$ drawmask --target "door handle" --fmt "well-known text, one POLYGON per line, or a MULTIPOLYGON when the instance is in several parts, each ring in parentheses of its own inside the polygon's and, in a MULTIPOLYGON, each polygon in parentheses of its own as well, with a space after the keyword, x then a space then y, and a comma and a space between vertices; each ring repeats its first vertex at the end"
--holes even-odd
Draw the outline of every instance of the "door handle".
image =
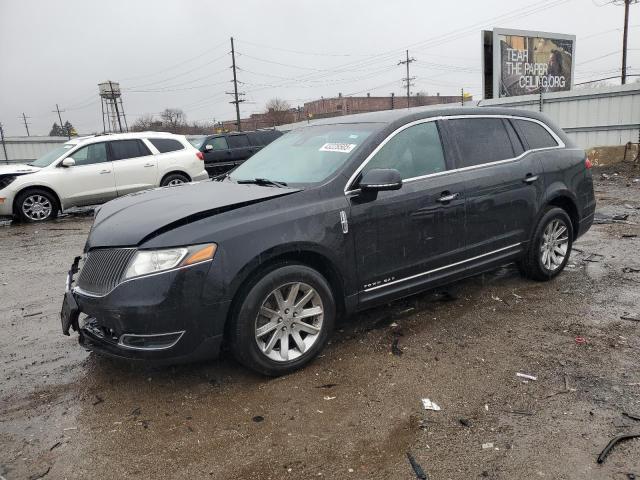
POLYGON ((525 178, 523 180, 524 183, 531 184, 538 180, 539 177, 537 175, 527 174, 525 178))
POLYGON ((442 196, 437 199, 438 202, 443 203, 447 203, 458 198, 460 194, 458 193, 452 193, 452 194, 447 191, 443 192, 442 191, 442 196))
POLYGON ((98 173, 102 174, 106 174, 111 173, 111 170, 102 170, 98 173))
POLYGON ((148 163, 144 165, 145 168, 150 167, 154 167, 155 165, 151 163, 148 163))

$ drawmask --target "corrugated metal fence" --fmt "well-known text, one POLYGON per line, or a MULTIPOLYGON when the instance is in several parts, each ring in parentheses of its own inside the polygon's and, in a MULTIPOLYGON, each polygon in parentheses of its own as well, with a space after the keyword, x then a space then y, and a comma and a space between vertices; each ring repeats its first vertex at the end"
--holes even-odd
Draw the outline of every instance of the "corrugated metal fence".
POLYGON ((33 136, 29 137, 5 137, 5 145, 8 162, 5 156, 4 149, 0 147, 0 164, 13 163, 27 163, 32 161, 52 150, 59 145, 67 141, 67 137, 56 137, 46 136, 40 137, 33 136))
POLYGON ((563 128, 570 138, 584 149, 599 146, 614 146, 623 145, 629 142, 636 143, 640 142, 640 82, 623 86, 586 89, 579 89, 568 92, 558 92, 539 95, 532 95, 480 101, 480 106, 503 106, 543 112, 563 128))

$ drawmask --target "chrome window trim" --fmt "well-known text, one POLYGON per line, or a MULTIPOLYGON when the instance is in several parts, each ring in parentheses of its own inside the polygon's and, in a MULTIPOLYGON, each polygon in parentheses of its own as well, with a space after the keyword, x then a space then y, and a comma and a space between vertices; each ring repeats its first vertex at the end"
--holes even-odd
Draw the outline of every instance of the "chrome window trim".
POLYGON ((514 244, 489 252, 457 262, 420 273, 407 277, 372 287, 363 289, 363 292, 368 292, 392 285, 410 280, 456 266, 484 257, 520 246, 522 242, 519 242, 514 244))
MULTIPOLYGON (((463 115, 441 116, 427 118, 414 121, 400 127, 387 136, 369 155, 349 178, 344 188, 345 195, 360 192, 359 188, 353 189, 349 189, 356 178, 368 163, 391 139, 404 130, 411 127, 419 124, 441 120, 473 118, 497 118, 512 119, 530 121, 538 124, 545 128, 557 143, 556 146, 525 150, 523 153, 515 157, 466 167, 457 168, 411 178, 403 179, 403 184, 432 177, 491 166, 505 163, 518 161, 529 153, 534 152, 566 148, 566 144, 562 140, 551 128, 542 121, 532 118, 517 115, 497 114, 489 114, 485 115, 463 115)), ((443 152, 445 147, 443 143, 443 152)))

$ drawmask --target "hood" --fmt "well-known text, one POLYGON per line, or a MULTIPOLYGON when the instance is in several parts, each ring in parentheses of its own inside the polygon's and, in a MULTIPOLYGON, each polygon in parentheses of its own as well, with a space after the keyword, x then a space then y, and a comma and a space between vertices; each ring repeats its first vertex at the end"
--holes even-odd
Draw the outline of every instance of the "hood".
POLYGON ((159 234, 198 220, 255 203, 297 192, 300 189, 271 187, 248 184, 237 184, 231 181, 217 182, 209 181, 162 188, 131 194, 106 203, 96 211, 95 219, 84 250, 97 247, 135 246, 159 234))
POLYGON ((31 166, 24 164, 10 164, 8 165, 0 165, 0 176, 9 175, 20 175, 37 172, 41 168, 31 166))

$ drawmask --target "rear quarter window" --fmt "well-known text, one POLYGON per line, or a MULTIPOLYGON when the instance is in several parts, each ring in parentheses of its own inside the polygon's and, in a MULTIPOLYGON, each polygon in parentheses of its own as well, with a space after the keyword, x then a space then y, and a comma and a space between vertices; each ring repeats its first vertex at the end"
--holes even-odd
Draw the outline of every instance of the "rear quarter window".
POLYGON ((230 149, 237 148, 249 147, 249 141, 246 135, 231 135, 226 138, 230 149))
POLYGON ((533 149, 554 147, 559 146, 557 142, 547 129, 538 123, 526 120, 516 119, 514 122, 524 139, 529 149, 533 149))
POLYGON ((149 138, 150 143, 153 144, 160 153, 165 153, 184 149, 184 146, 178 141, 174 139, 156 138, 149 138))

